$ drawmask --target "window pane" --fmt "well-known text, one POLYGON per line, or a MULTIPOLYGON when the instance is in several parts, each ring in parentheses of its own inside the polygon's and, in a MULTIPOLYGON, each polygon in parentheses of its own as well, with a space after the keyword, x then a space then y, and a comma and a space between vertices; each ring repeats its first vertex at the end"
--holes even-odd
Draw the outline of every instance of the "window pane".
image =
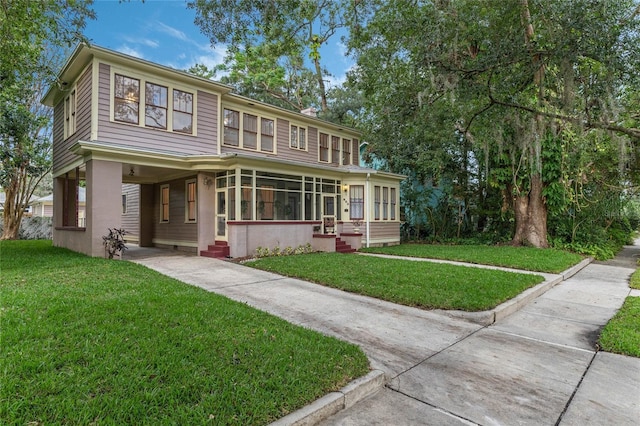
POLYGON ((342 144, 343 155, 342 164, 345 165, 349 165, 351 162, 350 147, 351 149, 351 141, 347 139, 343 139, 342 144))
POLYGON ((179 132, 187 133, 192 134, 192 115, 186 113, 175 111, 173 113, 173 130, 179 132))
POLYGON ((299 141, 298 145, 299 149, 305 150, 306 148, 306 129, 303 128, 299 128, 299 141))
POLYGON ((380 187, 375 185, 374 190, 374 219, 379 221, 380 217, 380 187))
POLYGON ((395 221, 396 217, 396 190, 395 188, 391 188, 390 193, 390 200, 391 204, 390 211, 390 219, 395 221))
POLYGON ((241 195, 242 196, 241 203, 241 210, 242 220, 253 220, 253 213, 252 192, 252 188, 242 188, 241 195))
POLYGON ((139 121, 139 95, 140 93, 139 80, 116 74, 114 77, 114 120, 137 124, 139 121))
POLYGON ((293 148, 297 148, 298 146, 298 128, 295 126, 291 126, 291 132, 290 147, 293 148))
POLYGON ((193 134, 193 94, 173 89, 173 130, 179 132, 193 134))
POLYGON ((320 161, 327 162, 329 161, 329 150, 328 143, 329 138, 328 134, 320 133, 319 138, 319 144, 320 148, 319 149, 320 161))
POLYGON ((339 164, 340 160, 340 138, 338 137, 332 136, 332 155, 331 162, 334 164, 339 164))
POLYGON ((353 184, 350 188, 350 219, 355 220, 364 219, 364 186, 359 185, 354 187, 353 184))
POLYGON ((178 90, 173 90, 173 101, 174 107, 173 105, 174 110, 190 114, 194 113, 193 112, 193 94, 189 93, 178 90))
POLYGON ((167 109, 147 105, 145 108, 145 125, 150 127, 166 129, 167 119, 167 109))
POLYGON ((244 114, 243 133, 243 148, 256 149, 257 147, 257 116, 248 114, 244 114))
POLYGON ((271 152, 273 152, 273 147, 274 125, 274 121, 269 119, 264 119, 264 117, 261 121, 261 150, 271 152))
POLYGON ((235 146, 239 146, 239 113, 236 111, 224 109, 224 144, 235 146))

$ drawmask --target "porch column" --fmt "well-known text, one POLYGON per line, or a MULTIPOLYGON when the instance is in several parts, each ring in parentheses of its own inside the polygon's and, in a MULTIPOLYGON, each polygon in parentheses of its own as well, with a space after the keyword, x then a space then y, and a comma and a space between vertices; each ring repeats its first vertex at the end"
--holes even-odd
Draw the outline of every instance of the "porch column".
POLYGON ((86 234, 90 240, 87 254, 96 257, 104 257, 104 249, 102 237, 108 235, 108 228, 121 228, 121 221, 122 167, 121 163, 98 160, 91 160, 86 163, 86 234))
POLYGON ((215 198, 216 194, 215 187, 215 174, 199 173, 197 177, 197 227, 198 255, 201 250, 207 250, 208 245, 215 243, 215 222, 216 218, 215 211, 215 198))

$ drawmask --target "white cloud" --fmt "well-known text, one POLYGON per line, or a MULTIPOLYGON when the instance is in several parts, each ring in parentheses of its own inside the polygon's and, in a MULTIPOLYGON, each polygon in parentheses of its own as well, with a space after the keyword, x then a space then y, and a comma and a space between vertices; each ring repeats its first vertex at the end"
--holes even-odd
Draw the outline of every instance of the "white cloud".
POLYGON ((126 37, 125 40, 129 43, 137 44, 142 45, 153 48, 157 48, 161 45, 158 41, 150 39, 144 38, 136 38, 126 37))
POLYGON ((186 34, 184 32, 163 23, 158 21, 157 26, 158 30, 174 38, 184 41, 190 41, 186 34))
POLYGON ((118 52, 138 58, 144 59, 144 55, 139 51, 133 48, 126 45, 123 45, 116 49, 118 52))

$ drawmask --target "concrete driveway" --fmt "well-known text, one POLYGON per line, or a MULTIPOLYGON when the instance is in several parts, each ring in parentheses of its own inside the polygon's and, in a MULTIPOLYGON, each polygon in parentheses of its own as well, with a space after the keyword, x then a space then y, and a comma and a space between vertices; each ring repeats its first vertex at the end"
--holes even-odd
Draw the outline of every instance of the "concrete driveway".
POLYGON ((372 368, 384 371, 387 385, 370 397, 322 421, 322 425, 469 425, 497 425, 530 424, 534 425, 637 424, 640 417, 640 359, 599 352, 595 345, 600 330, 615 313, 629 293, 628 278, 634 270, 638 246, 625 248, 628 261, 589 265, 573 276, 537 297, 512 305, 509 309, 518 311, 508 316, 492 315, 499 320, 487 326, 486 316, 414 309, 353 294, 219 260, 169 253, 149 257, 130 255, 134 261, 180 280, 235 299, 298 324, 360 345, 370 359, 372 368))

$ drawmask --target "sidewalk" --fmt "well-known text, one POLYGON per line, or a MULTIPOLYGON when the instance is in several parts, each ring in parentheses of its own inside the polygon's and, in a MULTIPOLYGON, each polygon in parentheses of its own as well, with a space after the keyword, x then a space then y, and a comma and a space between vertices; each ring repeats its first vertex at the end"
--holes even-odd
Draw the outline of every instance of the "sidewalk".
MULTIPOLYGON (((452 314, 446 311, 423 311, 348 293, 218 260, 189 256, 168 255, 134 260, 151 268, 181 280, 249 304, 298 324, 360 345, 371 360, 372 369, 383 371, 388 384, 372 396, 323 421, 323 425, 498 424, 636 424, 640 414, 640 359, 596 352, 594 344, 600 329, 617 310, 630 292, 626 281, 635 268, 628 263, 623 265, 591 264, 572 277, 544 293, 510 305, 516 312, 509 316, 493 315, 478 317, 452 314)), ((317 421, 316 417, 302 417, 302 422, 317 421)), ((332 414, 342 407, 329 410, 332 414)))

